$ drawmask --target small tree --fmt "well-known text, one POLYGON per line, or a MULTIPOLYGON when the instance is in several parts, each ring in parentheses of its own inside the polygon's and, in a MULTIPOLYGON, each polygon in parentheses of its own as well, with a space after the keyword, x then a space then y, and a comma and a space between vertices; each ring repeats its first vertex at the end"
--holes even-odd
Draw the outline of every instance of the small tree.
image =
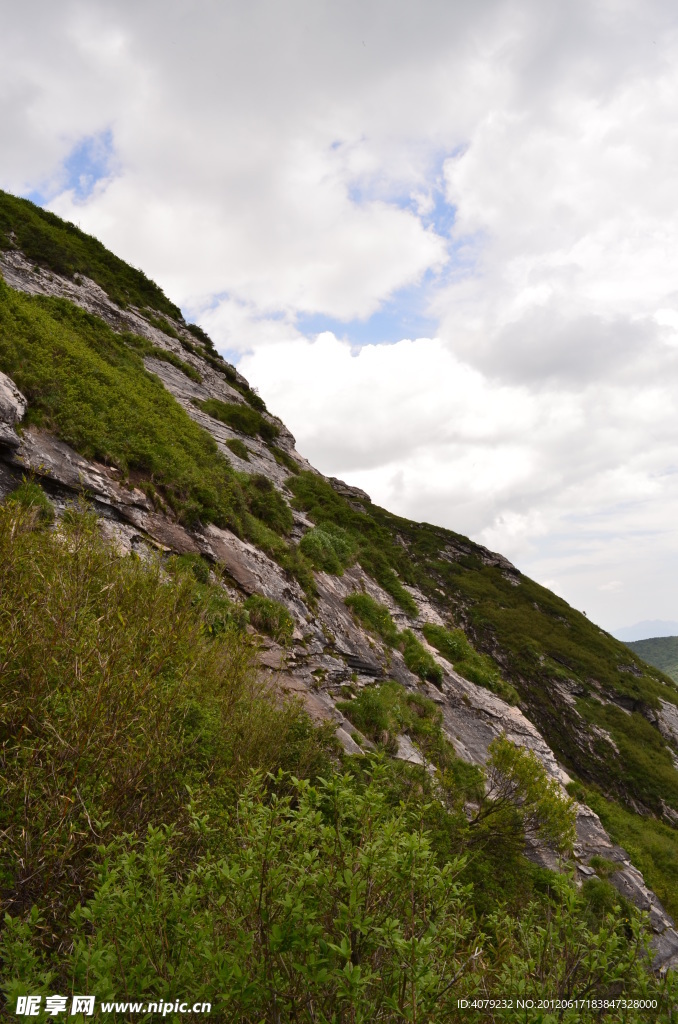
POLYGON ((500 840, 512 849, 522 848, 526 840, 545 844, 561 854, 571 851, 575 838, 575 818, 574 801, 565 795, 557 781, 550 777, 535 754, 510 742, 503 734, 490 744, 486 773, 485 795, 481 798, 477 811, 468 824, 476 834, 472 842, 486 843, 500 840))

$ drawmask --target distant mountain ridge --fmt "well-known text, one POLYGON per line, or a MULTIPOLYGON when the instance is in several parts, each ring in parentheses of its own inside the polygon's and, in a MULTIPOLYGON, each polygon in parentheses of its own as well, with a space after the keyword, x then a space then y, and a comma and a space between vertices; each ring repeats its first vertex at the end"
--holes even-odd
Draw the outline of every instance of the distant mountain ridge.
POLYGON ((678 621, 658 620, 644 620, 630 626, 612 630, 610 635, 625 643, 661 637, 678 636, 678 621))
POLYGON ((678 682, 678 635, 665 637, 663 636, 628 642, 627 645, 640 657, 649 664, 657 668, 678 682))

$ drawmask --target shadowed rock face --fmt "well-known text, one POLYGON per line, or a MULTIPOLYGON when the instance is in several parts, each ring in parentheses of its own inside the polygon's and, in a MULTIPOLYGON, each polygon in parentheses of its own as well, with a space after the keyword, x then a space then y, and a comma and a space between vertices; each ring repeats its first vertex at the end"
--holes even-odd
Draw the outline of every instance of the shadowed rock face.
MULTIPOLYGON (((263 551, 214 524, 190 530, 155 509, 141 490, 122 485, 114 469, 88 461, 52 433, 19 427, 26 411, 26 401, 10 378, 0 372, 0 500, 8 495, 28 469, 42 479, 59 512, 75 494, 87 492, 101 518, 103 531, 121 551, 142 551, 149 546, 177 553, 200 553, 223 568, 233 597, 261 594, 284 603, 295 621, 293 642, 286 650, 267 640, 260 651, 261 669, 281 691, 301 697, 314 720, 335 722, 338 737, 348 755, 358 753, 354 729, 334 704, 349 680, 357 689, 387 676, 434 700, 442 713, 445 732, 459 756, 476 765, 485 763, 489 744, 499 735, 533 751, 552 777, 564 786, 570 778, 530 718, 529 708, 511 706, 493 693, 462 677, 426 640, 422 631, 425 624, 444 625, 443 608, 412 586, 407 588, 416 606, 417 614, 409 615, 359 566, 350 567, 339 577, 317 572, 317 607, 311 612, 302 587, 263 551), (363 591, 388 608, 399 629, 410 628, 443 670, 441 686, 424 683, 409 670, 401 653, 386 646, 363 629, 343 602, 347 595, 363 591)), ((193 381, 175 365, 152 357, 144 362, 193 420, 212 435, 220 451, 238 471, 265 475, 289 503, 292 497, 285 485, 290 472, 276 461, 267 445, 208 416, 193 403, 211 398, 230 403, 243 403, 242 395, 210 364, 145 319, 138 310, 118 308, 97 284, 81 277, 77 282, 35 270, 19 252, 0 253, 0 271, 9 286, 30 293, 64 297, 106 321, 115 330, 131 330, 198 370, 201 382, 193 381), (246 445, 248 461, 234 454, 226 442, 238 440, 246 445)), ((609 880, 636 905, 649 912, 654 932, 657 967, 678 964, 678 937, 669 918, 624 851, 613 843, 590 808, 578 805, 576 863, 581 880, 595 873, 587 864, 595 854, 620 864, 609 880)), ((520 573, 504 557, 461 540, 447 546, 441 557, 453 562, 473 554, 485 565, 498 568, 510 583, 520 586, 520 573)), ((675 706, 662 702, 654 723, 669 744, 678 749, 678 713, 675 706)), ((296 450, 294 438, 279 420, 264 414, 280 431, 275 443, 301 469, 316 472, 296 450)), ((332 477, 329 484, 359 511, 370 498, 364 492, 332 477)), ((396 756, 415 764, 425 760, 409 736, 399 736, 396 756)), ((313 525, 306 516, 295 509, 292 536, 297 540, 313 525)), ((529 855, 549 867, 558 866, 548 850, 532 849, 529 855)), ((562 681, 557 685, 563 707, 574 705, 572 688, 562 681)), ((191 341, 184 324, 172 322, 174 333, 191 341)), ((246 386, 244 379, 231 367, 233 381, 246 386)))

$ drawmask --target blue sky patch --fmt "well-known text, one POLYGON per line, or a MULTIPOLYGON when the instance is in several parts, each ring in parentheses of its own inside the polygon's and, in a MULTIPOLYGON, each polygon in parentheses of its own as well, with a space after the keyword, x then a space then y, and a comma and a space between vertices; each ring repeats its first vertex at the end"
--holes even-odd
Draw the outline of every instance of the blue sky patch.
POLYGON ((344 321, 322 314, 300 314, 296 319, 296 325, 303 334, 308 336, 330 331, 340 338, 348 340, 354 346, 373 344, 393 344, 405 338, 433 337, 437 330, 437 321, 427 315, 424 309, 427 286, 432 275, 428 273, 421 284, 400 290, 368 319, 344 321))
POLYGON ((73 191, 77 200, 83 201, 91 195, 97 183, 111 175, 114 155, 113 133, 109 128, 101 132, 84 138, 75 145, 64 161, 61 168, 49 183, 24 194, 26 198, 39 205, 44 206, 56 195, 64 191, 73 191))
POLYGON ((86 138, 76 145, 64 163, 66 177, 65 188, 74 192, 77 199, 83 200, 89 197, 99 181, 109 176, 114 153, 112 131, 108 130, 86 138))

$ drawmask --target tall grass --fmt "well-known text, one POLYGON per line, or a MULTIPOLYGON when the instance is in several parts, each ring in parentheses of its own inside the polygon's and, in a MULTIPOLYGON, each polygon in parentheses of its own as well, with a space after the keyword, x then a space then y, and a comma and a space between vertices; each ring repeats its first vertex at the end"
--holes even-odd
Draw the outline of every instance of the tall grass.
POLYGON ((210 587, 201 586, 190 567, 171 576, 159 561, 120 557, 100 539, 94 517, 83 508, 69 514, 56 533, 35 528, 35 515, 14 504, 0 509, 0 788, 0 832, 3 836, 0 877, 5 909, 19 914, 38 901, 54 927, 91 884, 93 850, 114 834, 143 832, 149 824, 186 824, 192 789, 227 807, 252 769, 294 768, 302 774, 321 759, 324 741, 294 705, 281 706, 258 682, 251 648, 243 634, 224 623, 223 609, 215 609, 210 587))

